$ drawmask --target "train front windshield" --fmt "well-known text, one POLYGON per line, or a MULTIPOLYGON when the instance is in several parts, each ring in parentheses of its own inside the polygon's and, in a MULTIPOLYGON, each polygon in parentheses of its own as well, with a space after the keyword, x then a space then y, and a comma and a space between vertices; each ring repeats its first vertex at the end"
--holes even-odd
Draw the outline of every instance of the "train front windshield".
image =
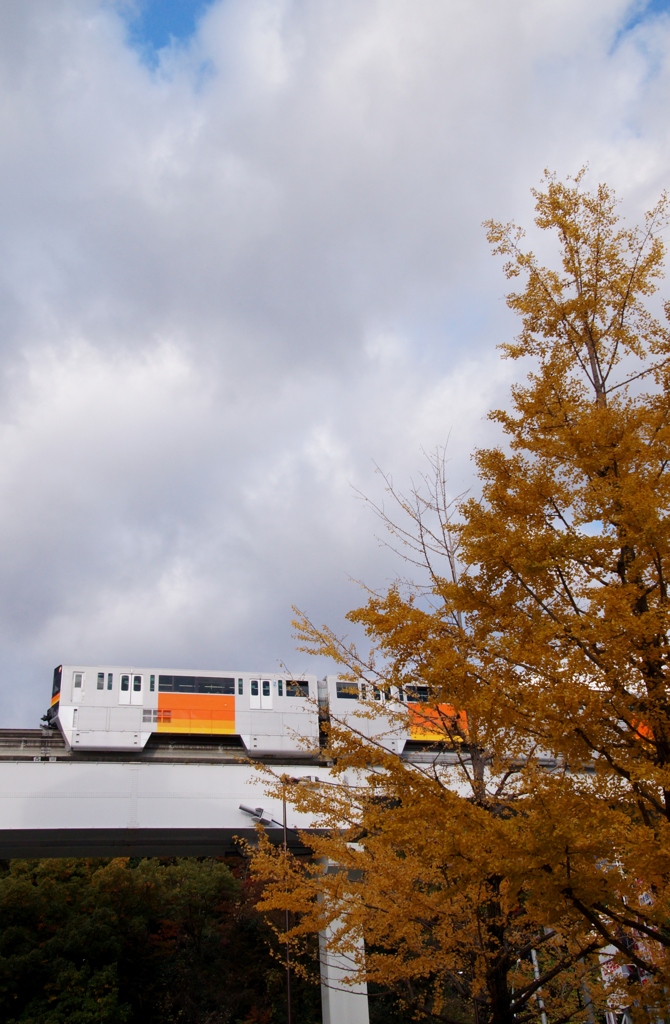
POLYGON ((54 669, 52 693, 52 703, 54 697, 58 697, 60 695, 62 678, 62 665, 54 669))
POLYGON ((57 716, 62 682, 62 665, 54 669, 52 692, 50 704, 46 717, 49 724, 53 719, 57 716))

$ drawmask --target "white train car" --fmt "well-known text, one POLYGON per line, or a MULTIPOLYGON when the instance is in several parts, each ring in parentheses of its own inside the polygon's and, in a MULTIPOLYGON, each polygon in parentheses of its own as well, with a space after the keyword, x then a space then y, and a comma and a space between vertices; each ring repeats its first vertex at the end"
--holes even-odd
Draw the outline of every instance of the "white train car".
POLYGON ((451 745, 463 742, 467 736, 467 718, 464 712, 457 712, 453 706, 445 703, 433 704, 428 701, 428 688, 422 685, 408 686, 403 690, 392 689, 390 696, 368 683, 352 683, 331 674, 325 678, 329 711, 333 718, 393 753, 402 754, 408 741, 421 744, 447 743, 451 745))
POLYGON ((325 680, 327 691, 328 706, 334 720, 356 731, 364 737, 372 739, 386 749, 394 753, 402 753, 410 734, 409 723, 404 712, 405 705, 398 701, 393 701, 393 713, 389 715, 379 714, 376 710, 372 718, 366 700, 383 702, 384 696, 381 692, 370 687, 369 692, 361 691, 366 684, 350 682, 330 674, 325 680))
POLYGON ((141 750, 153 734, 238 736, 249 754, 301 756, 319 749, 319 730, 316 677, 307 675, 288 679, 272 673, 228 672, 101 665, 63 665, 55 668, 51 704, 47 717, 49 724, 57 725, 71 749, 85 751, 120 751, 141 750))

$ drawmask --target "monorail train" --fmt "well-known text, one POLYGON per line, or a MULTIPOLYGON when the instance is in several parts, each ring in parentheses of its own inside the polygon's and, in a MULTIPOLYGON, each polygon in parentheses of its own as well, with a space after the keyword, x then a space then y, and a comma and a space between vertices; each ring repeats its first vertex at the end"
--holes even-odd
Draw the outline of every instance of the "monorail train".
POLYGON ((142 750, 153 734, 164 734, 238 737, 249 754, 299 756, 318 751, 320 740, 319 716, 331 714, 394 752, 402 752, 408 740, 431 742, 446 738, 436 719, 445 713, 453 719, 456 737, 464 735, 465 719, 446 704, 437 708, 421 706, 426 699, 423 687, 408 688, 408 692, 398 694, 393 706, 404 713, 361 718, 356 712, 365 711, 367 700, 385 699, 381 691, 361 692, 359 686, 329 675, 319 684, 315 676, 305 675, 295 679, 270 673, 226 672, 101 665, 61 665, 54 670, 51 704, 46 717, 48 724, 59 728, 69 748, 85 751, 117 751, 142 750))

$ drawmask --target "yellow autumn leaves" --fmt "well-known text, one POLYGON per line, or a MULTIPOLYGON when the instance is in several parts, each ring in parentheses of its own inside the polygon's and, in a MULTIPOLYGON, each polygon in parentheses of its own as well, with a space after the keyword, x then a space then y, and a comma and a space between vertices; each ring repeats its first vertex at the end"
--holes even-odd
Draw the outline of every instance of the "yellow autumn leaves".
POLYGON ((427 564, 429 584, 398 583, 349 615, 369 635, 372 659, 301 616, 297 624, 302 646, 338 661, 343 677, 370 680, 389 697, 380 710, 392 716, 398 687, 427 685, 430 706, 448 703, 468 714, 468 742, 455 744, 450 733, 424 750, 420 765, 386 751, 350 728, 331 720, 325 757, 333 762, 333 785, 310 788, 283 786, 287 797, 326 829, 302 838, 314 856, 297 863, 262 842, 253 867, 266 884, 264 907, 293 909, 292 939, 334 924, 332 946, 353 957, 351 974, 396 990, 412 1014, 436 1020, 507 1024, 515 1020, 591 1020, 604 1008, 628 1007, 637 1020, 664 1018, 670 986, 670 731, 668 582, 670 567, 670 331, 645 304, 662 274, 667 203, 663 197, 638 230, 621 226, 613 193, 604 185, 588 193, 581 174, 563 183, 548 175, 536 196, 537 226, 555 237, 559 259, 548 269, 523 247, 523 233, 513 225, 486 224, 489 239, 518 288, 507 300, 522 319, 518 338, 501 346, 505 355, 531 364, 526 380, 513 387, 509 409, 491 412, 504 434, 501 447, 475 452, 480 495, 450 505, 440 459, 428 492, 399 502, 400 514, 411 513, 405 537, 427 564))

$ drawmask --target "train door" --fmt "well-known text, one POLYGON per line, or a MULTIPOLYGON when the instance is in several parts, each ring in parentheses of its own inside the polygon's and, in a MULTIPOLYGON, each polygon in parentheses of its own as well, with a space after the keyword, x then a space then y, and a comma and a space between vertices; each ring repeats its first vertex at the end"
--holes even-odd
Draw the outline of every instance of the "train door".
POLYGON ((261 680, 261 698, 260 703, 262 709, 272 709, 272 693, 271 680, 261 680))
POLYGON ((250 683, 250 709, 258 709, 261 707, 260 696, 260 680, 252 679, 250 683))
POLYGON ((72 696, 73 702, 81 701, 83 696, 84 689, 85 675, 84 671, 73 671, 72 692, 72 696))
POLYGON ((143 702, 143 679, 142 675, 133 674, 132 677, 132 684, 130 694, 130 703, 136 705, 141 705, 143 702))
POLYGON ((121 674, 120 678, 119 693, 119 704, 130 704, 131 700, 131 678, 130 674, 121 674))

